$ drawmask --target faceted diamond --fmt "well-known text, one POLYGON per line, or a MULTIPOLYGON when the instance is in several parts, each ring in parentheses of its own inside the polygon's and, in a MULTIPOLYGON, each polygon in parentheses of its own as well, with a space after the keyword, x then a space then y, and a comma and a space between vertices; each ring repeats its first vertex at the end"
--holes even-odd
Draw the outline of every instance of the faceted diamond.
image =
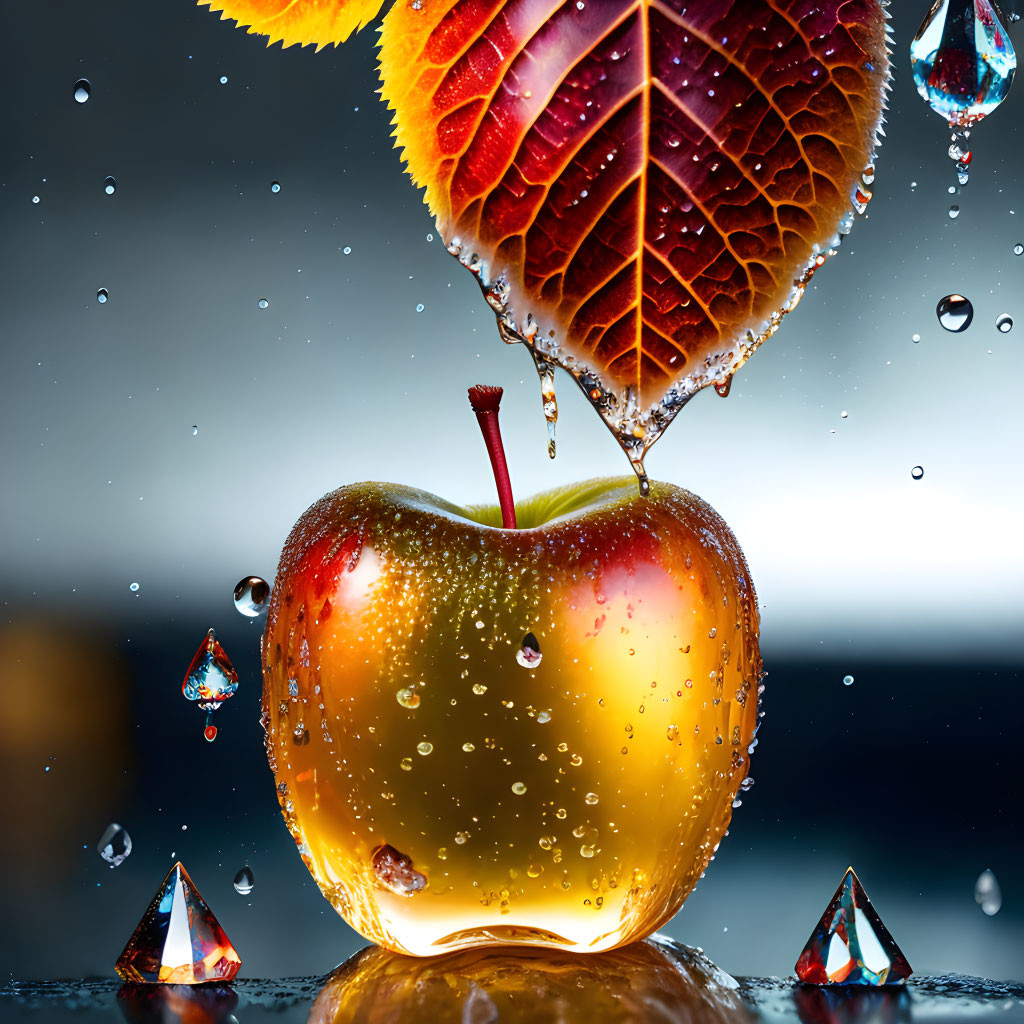
POLYGON ((216 640, 214 631, 210 629, 197 651, 190 664, 183 683, 183 694, 187 699, 200 702, 198 706, 213 711, 223 702, 235 694, 238 688, 238 675, 220 643, 216 640))
POLYGON ((847 871, 821 919, 815 928, 796 964, 797 977, 805 983, 821 985, 838 984, 883 985, 903 982, 912 972, 910 965, 876 913, 851 866, 847 871))
POLYGON ((994 3, 989 0, 935 0, 910 47, 912 72, 919 93, 932 108, 952 125, 967 128, 990 113, 1003 101, 1010 87, 1016 66, 1015 52, 994 3))
POLYGON ((116 972, 126 981, 174 984, 194 984, 211 981, 228 981, 236 975, 241 965, 240 959, 211 910, 201 896, 182 864, 178 862, 174 865, 161 884, 115 965, 116 972))

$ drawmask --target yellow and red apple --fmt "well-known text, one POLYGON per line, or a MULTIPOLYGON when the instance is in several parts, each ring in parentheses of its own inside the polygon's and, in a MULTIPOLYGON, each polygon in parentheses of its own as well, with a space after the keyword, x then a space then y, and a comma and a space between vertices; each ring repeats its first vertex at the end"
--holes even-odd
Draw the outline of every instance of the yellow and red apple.
POLYGON ((497 507, 459 507, 429 493, 393 484, 365 483, 342 487, 318 501, 300 518, 285 544, 271 601, 263 648, 265 740, 285 820, 307 865, 330 903, 364 936, 394 951, 426 956, 489 943, 525 943, 583 952, 614 948, 648 935, 673 916, 700 877, 729 824, 733 799, 748 770, 761 679, 756 598, 744 557, 726 523, 703 500, 676 486, 655 482, 642 497, 633 478, 593 480, 533 497, 515 506, 517 529, 505 529, 497 507))

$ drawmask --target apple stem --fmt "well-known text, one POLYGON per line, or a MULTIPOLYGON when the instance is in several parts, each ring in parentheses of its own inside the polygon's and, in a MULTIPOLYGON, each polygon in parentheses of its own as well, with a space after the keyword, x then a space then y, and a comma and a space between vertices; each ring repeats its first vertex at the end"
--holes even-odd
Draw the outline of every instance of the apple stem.
POLYGON ((481 430, 490 460, 499 498, 503 528, 516 530, 517 526, 511 484, 498 421, 498 412, 503 389, 495 386, 478 385, 468 389, 469 400, 481 430))

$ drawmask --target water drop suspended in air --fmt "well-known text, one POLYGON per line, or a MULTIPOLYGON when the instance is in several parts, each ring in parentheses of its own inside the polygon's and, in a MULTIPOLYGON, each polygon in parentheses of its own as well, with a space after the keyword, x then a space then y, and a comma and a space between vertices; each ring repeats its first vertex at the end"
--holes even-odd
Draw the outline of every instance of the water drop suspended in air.
POLYGON ((248 895, 252 890, 254 886, 254 875, 250 867, 246 866, 237 871, 233 884, 236 891, 241 895, 248 895))
POLYGON ((970 127, 995 110, 1007 95, 1016 66, 1014 49, 993 4, 988 0, 939 0, 931 7, 910 46, 912 73, 919 93, 932 109, 952 126, 970 127))
POLYGON ((265 298, 261 297, 258 301, 258 307, 261 309, 266 309, 269 305, 269 301, 265 298))
POLYGON ((1002 900, 1002 894, 997 878, 989 868, 981 873, 976 881, 974 893, 975 901, 986 915, 993 916, 1000 911, 1002 900))
POLYGON ((958 333, 967 329, 971 324, 974 312, 972 304, 967 298, 957 293, 953 293, 942 297, 936 307, 936 312, 940 325, 949 332, 958 333))
POLYGON ((132 582, 129 587, 130 591, 134 593, 139 591, 140 587, 137 582, 132 582))
POLYGON ((1014 254, 1019 256, 1024 254, 1024 244, 1020 243, 1016 243, 1013 248, 1014 254))
POLYGON ((917 480, 923 479, 924 471, 923 466, 917 465, 912 468, 911 473, 912 479, 917 480))
POLYGON ((132 850, 132 841, 126 830, 117 823, 111 823, 103 833, 96 848, 101 858, 107 862, 112 869, 118 867, 130 854, 132 850))
POLYGON ((258 617, 267 611, 271 589, 267 581, 260 577, 250 576, 242 579, 235 585, 233 596, 235 608, 243 615, 250 618, 258 617))
POLYGON ((352 250, 351 246, 345 246, 342 251, 346 255, 351 254, 352 250))
POLYGON ((198 426, 194 424, 193 426, 192 424, 192 432, 193 436, 197 436, 199 432, 199 430, 198 426))
POLYGON ((1013 319, 1009 314, 1003 313, 998 315, 995 322, 997 329, 1002 333, 1008 333, 1013 327, 1013 319))
POLYGON ((91 92, 91 83, 86 79, 80 79, 75 83, 73 95, 76 102, 80 104, 84 104, 89 100, 91 92))
POLYGON ((281 189, 281 185, 277 180, 271 182, 271 192, 275 194, 279 193, 281 189))
POLYGON ((221 76, 219 79, 220 84, 225 85, 228 81, 228 77, 226 76, 221 76))
POLYGON ((540 664, 543 657, 537 638, 532 632, 528 632, 524 637, 520 649, 516 654, 516 661, 520 666, 531 669, 535 668, 540 664))
POLYGON ((921 338, 920 334, 916 333, 912 335, 912 340, 915 344, 920 342, 921 338))
POLYGON ((420 303, 418 304, 417 304, 415 308, 417 313, 420 313, 424 311, 424 304, 420 303))
POLYGON ((40 200, 40 198, 38 195, 34 195, 31 200, 33 204, 39 204, 40 200))
POLYGON ((112 176, 107 176, 104 180, 104 190, 107 195, 111 195, 115 193, 117 185, 116 179, 112 176))
POLYGON ((843 682, 844 686, 852 686, 855 680, 853 676, 848 674, 843 677, 843 682))
POLYGON ((108 301, 109 294, 106 288, 101 288, 97 290, 96 296, 97 302, 102 304, 108 301))
POLYGON ((955 219, 959 216, 960 210, 958 205, 949 206, 948 215, 950 219, 955 219))
POLYGON ((554 365, 531 349, 541 386, 542 405, 544 416, 547 423, 548 437, 548 444, 547 448, 549 457, 554 459, 556 455, 556 439, 555 435, 558 413, 554 379, 554 365))

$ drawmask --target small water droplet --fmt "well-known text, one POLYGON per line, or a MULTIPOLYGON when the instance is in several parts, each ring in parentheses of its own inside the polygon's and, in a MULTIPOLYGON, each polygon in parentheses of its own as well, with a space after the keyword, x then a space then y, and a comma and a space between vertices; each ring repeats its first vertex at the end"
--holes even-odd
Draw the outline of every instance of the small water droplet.
POLYGON ((950 219, 955 219, 959 216, 960 212, 960 207, 957 205, 951 205, 948 211, 948 215, 950 219))
POLYGON ((222 75, 219 79, 220 84, 225 85, 228 81, 228 77, 222 75))
POLYGON ((107 195, 111 195, 115 193, 117 187, 117 183, 115 178, 111 176, 107 176, 104 180, 104 191, 107 195))
POLYGON ((194 424, 193 426, 192 424, 192 434, 193 436, 197 436, 199 432, 199 430, 198 426, 194 424))
POLYGON ((262 297, 258 301, 258 307, 261 309, 265 309, 269 307, 269 302, 266 298, 262 297))
POLYGON ((33 204, 39 204, 40 202, 40 198, 38 195, 34 195, 31 200, 33 204))
POLYGON ((233 883, 235 890, 241 895, 248 895, 252 890, 254 886, 254 875, 250 867, 246 866, 239 870, 235 876, 233 883))
POLYGON ((956 333, 966 330, 970 325, 973 319, 974 312, 972 303, 961 294, 953 293, 943 297, 936 305, 936 314, 940 324, 945 330, 956 333))
POLYGON ((846 674, 843 678, 842 683, 843 681, 844 686, 852 686, 855 680, 853 675, 846 674))
POLYGON ((270 188, 272 193, 276 194, 281 191, 281 183, 275 180, 271 182, 270 188))
POLYGON ((472 692, 476 695, 484 695, 487 691, 487 685, 482 683, 478 682, 472 685, 472 692))
POLYGON ((916 480, 920 480, 924 474, 924 470, 922 466, 917 465, 912 468, 911 473, 912 479, 916 480))
POLYGON ((425 756, 429 755, 433 749, 432 743, 426 741, 422 741, 417 746, 417 750, 420 755, 425 756))
POLYGON ((517 795, 523 795, 527 790, 526 786, 522 781, 514 782, 511 787, 512 792, 517 795))
POLYGON ((469 753, 475 751, 475 745, 471 742, 468 741, 462 744, 462 751, 469 753))
POLYGON ((921 338, 920 334, 916 333, 912 335, 912 340, 915 344, 920 342, 921 338))
POLYGON ((106 288, 101 288, 97 290, 96 296, 97 302, 101 304, 106 303, 108 300, 109 294, 106 288))
POLYGON ((346 255, 351 254, 352 250, 351 246, 345 246, 342 251, 346 255))
POLYGON ((132 841, 126 830, 120 825, 112 822, 103 833, 96 848, 101 858, 107 862, 112 869, 117 867, 132 853, 132 841))
POLYGON ((89 100, 91 93, 91 84, 88 80, 83 78, 77 81, 74 86, 73 96, 75 101, 80 104, 84 104, 89 100))
POLYGON ((1014 254, 1019 256, 1024 254, 1024 243, 1016 243, 1013 248, 1014 254))
POLYGON ((132 582, 129 587, 130 591, 134 592, 138 592, 140 588, 138 582, 132 582))
POLYGON ((408 687, 397 690, 396 697, 397 702, 402 706, 408 709, 415 709, 420 706, 421 700, 420 695, 413 689, 408 687))
POLYGON ((840 414, 842 419, 847 419, 848 417, 848 411, 844 410, 840 414))
POLYGON ((598 804, 599 800, 598 795, 592 792, 590 792, 585 795, 585 804, 592 806, 598 804))
POLYGON ((975 901, 986 915, 993 916, 1000 911, 1002 900, 1001 890, 996 876, 989 868, 979 875, 975 885, 974 894, 975 901))
MULTIPOLYGON (((233 593, 233 599, 236 610, 244 616, 251 618, 259 617, 267 611, 271 589, 267 581, 260 577, 255 576, 243 577, 235 586, 233 593)), ((193 428, 196 434, 197 428, 193 428)))
POLYGON ((545 710, 538 713, 536 717, 537 722, 541 724, 546 724, 551 721, 551 716, 550 712, 545 710))
POLYGON ((424 311, 424 304, 420 303, 418 303, 415 308, 417 313, 420 313, 424 311))
POLYGON ((433 233, 427 233, 426 238, 427 242, 431 242, 435 239, 433 233))
POLYGON ((1013 319, 1009 314, 1003 313, 997 316, 995 323, 998 330, 1002 333, 1008 333, 1013 327, 1013 319))

